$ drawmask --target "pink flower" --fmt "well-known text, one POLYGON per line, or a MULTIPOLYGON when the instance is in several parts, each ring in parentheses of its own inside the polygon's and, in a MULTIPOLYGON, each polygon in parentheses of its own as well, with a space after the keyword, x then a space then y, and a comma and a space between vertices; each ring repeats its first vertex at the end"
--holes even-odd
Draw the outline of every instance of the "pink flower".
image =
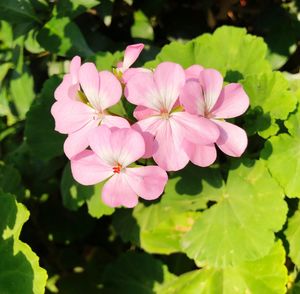
POLYGON ((147 149, 151 151, 151 134, 155 139, 156 144, 152 151, 155 162, 164 169, 170 171, 175 171, 183 168, 188 163, 189 158, 183 147, 185 141, 206 145, 214 143, 219 136, 219 131, 215 124, 204 118, 182 111, 178 103, 178 97, 185 83, 185 73, 181 66, 175 63, 169 62, 164 62, 159 64, 154 73, 150 72, 144 72, 136 73, 127 83, 125 90, 125 95, 128 101, 139 106, 135 109, 134 116, 139 120, 133 127, 141 132, 145 135, 147 149))
POLYGON ((60 100, 65 98, 67 97, 72 99, 77 95, 75 95, 78 90, 79 90, 79 86, 78 75, 81 64, 81 60, 79 56, 76 56, 71 60, 69 69, 70 73, 64 75, 63 81, 61 83, 57 88, 54 93, 54 96, 56 100, 60 100))
POLYGON ((68 136, 64 144, 64 150, 66 155, 70 158, 88 147, 88 143, 87 136, 89 132, 100 124, 104 124, 111 127, 130 127, 128 121, 120 117, 110 115, 105 109, 119 102, 122 94, 121 84, 113 74, 107 71, 98 72, 94 64, 90 63, 85 63, 80 68, 78 72, 78 88, 76 92, 73 91, 74 96, 70 97, 66 97, 55 102, 50 111, 55 119, 55 130, 68 136))
MULTIPOLYGON (((247 136, 244 130, 231 123, 226 122, 224 119, 237 117, 245 112, 249 105, 249 99, 247 95, 240 84, 234 83, 228 84, 223 89, 223 79, 221 75, 218 71, 211 69, 204 69, 198 73, 198 77, 194 75, 191 79, 188 79, 180 95, 180 100, 186 111, 191 114, 198 115, 207 119, 214 123, 219 129, 220 135, 216 143, 221 150, 228 155, 238 157, 243 153, 247 145, 247 136)), ((214 144, 210 144, 205 146, 189 143, 185 144, 185 149, 193 163, 202 166, 210 165, 216 159, 216 150, 214 144)))
POLYGON ((71 169, 75 180, 84 185, 93 185, 108 179, 104 185, 102 191, 102 200, 109 206, 114 207, 122 205, 126 207, 134 207, 138 202, 138 197, 148 200, 152 200, 157 198, 162 194, 168 178, 166 172, 158 166, 127 167, 132 163, 139 159, 145 152, 145 144, 142 136, 137 132, 131 129, 126 128, 120 129, 110 129, 105 126, 100 126, 90 133, 89 140, 89 144, 92 150, 86 150, 71 159, 71 169))

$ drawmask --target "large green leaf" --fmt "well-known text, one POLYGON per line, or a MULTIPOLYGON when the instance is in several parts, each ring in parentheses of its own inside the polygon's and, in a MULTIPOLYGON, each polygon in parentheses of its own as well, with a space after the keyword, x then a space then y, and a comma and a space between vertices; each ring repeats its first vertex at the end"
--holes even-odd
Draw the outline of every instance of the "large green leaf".
POLYGON ((249 75, 254 74, 271 71, 270 65, 266 59, 267 47, 262 38, 247 34, 245 29, 227 26, 219 27, 213 34, 205 34, 185 44, 174 42, 165 46, 157 56, 154 62, 148 62, 145 66, 154 67, 159 63, 163 61, 171 61, 179 63, 185 68, 194 64, 200 64, 207 68, 214 68, 222 72, 226 77, 226 81, 235 81, 240 80, 249 75))
POLYGON ((44 85, 40 96, 31 107, 28 113, 25 128, 25 135, 27 142, 31 149, 37 157, 45 160, 49 160, 59 155, 63 155, 63 146, 64 136, 55 131, 54 130, 54 120, 51 115, 50 110, 52 105, 55 101, 54 96, 54 90, 58 85, 60 81, 57 77, 53 77, 46 81, 44 85))
POLYGON ((289 257, 292 259, 293 263, 297 265, 297 267, 300 267, 300 252, 299 248, 300 240, 300 211, 298 210, 289 220, 287 230, 286 228, 285 233, 288 243, 289 241, 289 257))
POLYGON ((100 0, 61 0, 57 2, 57 12, 59 16, 69 16, 73 18, 83 13, 88 9, 100 4, 100 0))
POLYGON ((300 198, 300 184, 299 180, 300 174, 300 126, 300 111, 295 114, 291 115, 288 121, 285 122, 285 126, 288 128, 290 135, 286 134, 281 134, 277 136, 272 137, 266 142, 264 150, 262 152, 261 156, 266 159, 266 163, 272 175, 284 189, 287 196, 292 197, 296 197, 300 198))
POLYGON ((137 39, 147 40, 151 40, 151 42, 154 38, 154 32, 152 27, 146 15, 140 10, 134 13, 134 22, 131 28, 131 34, 132 38, 137 39))
POLYGON ((90 56, 94 53, 88 46, 83 35, 80 30, 78 26, 67 17, 53 17, 50 21, 46 23, 37 36, 37 39, 43 48, 59 55, 64 56, 72 57, 77 54, 81 56, 86 57, 90 56))
POLYGON ((247 260, 255 260, 262 257, 268 253, 274 243, 274 232, 280 230, 285 221, 287 210, 287 206, 283 198, 283 191, 276 182, 269 174, 267 169, 262 161, 258 161, 252 166, 247 166, 241 165, 237 168, 229 172, 228 178, 225 188, 218 190, 220 197, 218 203, 206 210, 188 233, 183 238, 182 247, 189 257, 194 259, 201 266, 205 265, 213 267, 225 267, 229 265, 235 265, 247 260))
POLYGON ((261 136, 265 138, 275 134, 279 130, 278 126, 274 128, 275 119, 285 120, 288 116, 288 114, 294 110, 296 106, 297 100, 296 98, 289 89, 289 83, 280 72, 259 74, 247 77, 242 83, 250 99, 250 104, 252 111, 257 112, 253 119, 249 118, 246 125, 247 130, 250 134, 258 131, 261 136))
POLYGON ((222 269, 218 269, 210 268, 189 272, 172 280, 161 287, 158 292, 160 294, 169 294, 173 293, 188 294, 213 294, 234 294, 249 293, 258 294, 263 293, 282 294, 286 293, 287 274, 287 270, 284 265, 285 259, 285 252, 281 243, 277 242, 268 254, 259 260, 244 262, 237 266, 232 267, 232 266, 222 269))
POLYGON ((46 271, 39 266, 39 258, 31 249, 28 245, 19 240, 19 236, 23 225, 29 218, 29 213, 25 207, 21 204, 17 203, 13 195, 0 191, 0 212, 1 216, 0 231, 0 293, 12 293, 37 294, 44 293, 47 277, 46 271))
POLYGON ((162 283, 172 279, 173 275, 168 272, 167 267, 157 260, 152 257, 152 256, 140 253, 129 252, 122 256, 113 263, 107 267, 107 269, 104 274, 104 293, 112 293, 133 294, 131 293, 145 294, 156 293, 156 290, 162 283))

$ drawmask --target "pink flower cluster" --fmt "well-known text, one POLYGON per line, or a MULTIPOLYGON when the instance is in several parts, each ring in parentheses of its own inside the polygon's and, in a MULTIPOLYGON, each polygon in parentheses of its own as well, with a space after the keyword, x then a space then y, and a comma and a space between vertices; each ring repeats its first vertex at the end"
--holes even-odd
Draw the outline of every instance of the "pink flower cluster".
POLYGON ((93 63, 82 63, 78 56, 73 58, 70 65, 70 72, 66 74, 55 92, 56 101, 52 107, 51 112, 55 120, 55 130, 68 135, 64 144, 64 152, 71 162, 72 173, 76 181, 84 185, 91 185, 107 180, 102 189, 102 200, 108 205, 114 207, 118 206, 133 207, 138 203, 138 197, 149 200, 156 199, 162 194, 168 178, 166 171, 177 171, 185 167, 190 161, 199 166, 204 167, 211 165, 216 159, 216 145, 226 154, 237 157, 243 153, 247 145, 247 137, 244 130, 233 124, 225 121, 225 119, 237 117, 245 112, 249 105, 249 100, 241 85, 234 82, 223 87, 223 79, 220 73, 213 69, 205 69, 199 65, 194 65, 185 70, 178 64, 171 62, 162 62, 153 70, 142 68, 130 68, 138 57, 144 46, 142 43, 126 47, 123 62, 119 63, 113 74, 108 71, 98 71, 93 63), (131 125, 125 118, 111 114, 109 108, 119 102, 123 95, 131 103, 135 105, 134 116, 137 121, 131 125), (150 158, 151 156, 158 166, 129 166, 141 158, 150 158))

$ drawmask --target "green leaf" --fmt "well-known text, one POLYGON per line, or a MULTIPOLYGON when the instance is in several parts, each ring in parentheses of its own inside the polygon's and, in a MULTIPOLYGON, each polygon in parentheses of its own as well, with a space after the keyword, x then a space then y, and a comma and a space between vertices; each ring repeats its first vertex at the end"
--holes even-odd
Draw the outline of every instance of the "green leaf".
POLYGON ((3 0, 0 0, 0 18, 9 22, 13 24, 23 24, 35 22, 40 22, 35 12, 30 0, 11 0, 7 1, 3 0))
POLYGON ((130 252, 123 255, 118 259, 107 267, 107 269, 104 274, 104 293, 118 293, 127 294, 137 293, 142 294, 157 293, 156 289, 164 282, 172 279, 173 275, 169 273, 167 267, 160 262, 149 255, 130 252))
POLYGON ((52 105, 55 101, 54 96, 54 90, 58 85, 60 81, 57 77, 53 77, 46 81, 44 85, 40 96, 31 107, 27 115, 27 118, 25 126, 25 136, 28 144, 35 156, 41 159, 45 160, 49 160, 55 157, 63 154, 63 148, 64 136, 55 131, 54 130, 54 120, 51 115, 50 110, 52 105))
POLYGON ((159 289, 158 294, 169 294, 173 293, 188 294, 203 294, 220 293, 224 294, 257 293, 266 293, 281 294, 286 293, 287 274, 287 270, 284 265, 285 259, 285 252, 281 242, 277 242, 268 254, 259 260, 244 262, 240 265, 223 269, 218 269, 210 268, 189 272, 180 276, 176 279, 174 279, 164 285, 159 289))
POLYGON ((194 259, 201 266, 205 265, 216 267, 225 267, 229 265, 235 265, 248 260, 255 260, 262 257, 268 253, 274 243, 274 232, 280 230, 285 221, 287 210, 287 206, 283 198, 283 193, 281 188, 269 174, 263 162, 258 160, 253 166, 247 166, 243 165, 229 172, 228 179, 225 187, 215 192, 220 192, 220 198, 217 204, 204 211, 199 219, 188 233, 183 238, 182 247, 189 257, 194 259))
POLYGON ((154 32, 152 27, 146 15, 140 10, 134 12, 134 22, 131 28, 131 34, 132 38, 139 39, 150 40, 151 42, 154 38, 154 32))
POLYGON ((83 13, 87 10, 94 7, 95 6, 100 4, 100 0, 61 0, 57 2, 57 12, 59 16, 69 16, 73 18, 83 13))
POLYGON ((13 67, 13 63, 9 62, 7 62, 0 65, 0 83, 2 82, 9 70, 13 67))
POLYGON ((44 293, 47 278, 47 274, 45 270, 39 266, 39 258, 31 249, 28 245, 19 240, 19 236, 23 225, 29 218, 29 212, 23 205, 16 202, 14 196, 0 191, 0 212, 1 216, 0 231, 0 293, 12 293, 37 294, 44 293))
POLYGON ((296 106, 297 100, 290 90, 288 82, 280 72, 274 72, 270 73, 266 73, 259 75, 248 76, 243 82, 244 88, 250 99, 251 110, 257 112, 256 121, 254 117, 247 120, 246 129, 252 133, 257 130, 260 135, 265 138, 276 133, 278 131, 278 127, 275 122, 276 119, 285 120, 288 116, 288 114, 294 110, 296 106))
POLYGON ((266 59, 267 47, 262 38, 250 35, 246 33, 246 29, 227 26, 222 26, 216 30, 213 34, 204 34, 197 38, 185 44, 174 42, 165 46, 157 56, 154 62, 150 62, 145 65, 148 67, 154 67, 159 63, 163 61, 171 61, 179 63, 185 68, 194 64, 199 64, 207 68, 214 68, 218 70, 225 76, 225 80, 232 82, 240 80, 249 75, 271 71, 270 65, 266 59))
POLYGON ((24 44, 26 49, 27 50, 32 53, 37 54, 45 51, 45 49, 41 47, 36 38, 37 38, 37 30, 31 30, 26 37, 24 44))
POLYGON ((37 35, 37 39, 42 47, 51 52, 57 54, 61 56, 65 56, 72 57, 77 54, 81 56, 86 57, 90 56, 94 53, 88 46, 78 26, 67 17, 54 17, 47 22, 37 35))
POLYGON ((100 70, 107 70, 111 71, 114 67, 116 67, 118 62, 123 58, 123 53, 119 51, 116 52, 112 54, 113 53, 107 52, 102 52, 100 51, 98 52, 90 58, 91 61, 95 63, 97 68, 100 70))
POLYGON ((271 173, 273 178, 277 180, 279 184, 283 187, 285 194, 289 197, 296 197, 300 198, 300 184, 299 180, 300 174, 300 136, 299 138, 300 130, 300 112, 298 112, 291 116, 288 121, 285 122, 285 125, 288 129, 291 135, 285 134, 281 134, 278 136, 271 137, 266 143, 261 155, 266 160, 266 164, 269 169, 271 173))
POLYGON ((25 115, 29 109, 32 102, 35 97, 34 87, 34 83, 33 78, 28 67, 25 64, 23 67, 23 71, 21 72, 14 70, 12 74, 12 78, 10 82, 10 90, 13 102, 17 110, 18 114, 21 119, 25 118, 25 115))
POLYGON ((293 262, 297 267, 300 267, 300 253, 299 249, 300 239, 300 212, 298 209, 293 216, 288 220, 288 224, 287 228, 284 233, 286 237, 289 244, 289 256, 293 262))

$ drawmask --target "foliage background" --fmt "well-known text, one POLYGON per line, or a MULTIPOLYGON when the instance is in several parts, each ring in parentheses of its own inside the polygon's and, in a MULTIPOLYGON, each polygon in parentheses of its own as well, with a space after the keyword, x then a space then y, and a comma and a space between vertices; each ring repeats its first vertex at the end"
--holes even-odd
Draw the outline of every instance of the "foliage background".
MULTIPOLYGON (((300 264, 300 214, 298 206, 300 195, 300 113, 299 108, 300 22, 300 1, 208 0, 203 1, 139 0, 0 0, 0 157, 0 293, 159 293, 300 293, 298 268, 300 264), (54 91, 68 67, 68 60, 78 53, 85 61, 93 60, 100 69, 112 69, 121 58, 125 45, 143 41, 146 45, 138 64, 153 67, 159 62, 169 60, 177 62, 185 67, 197 63, 220 70, 225 77, 226 82, 242 82, 250 98, 251 106, 245 115, 234 122, 247 130, 250 145, 240 160, 229 158, 219 153, 217 162, 212 167, 203 169, 190 165, 181 172, 171 173, 165 193, 158 202, 140 204, 134 209, 112 209, 104 206, 99 199, 101 186, 83 187, 73 181, 62 147, 64 136, 53 131, 54 123, 50 113, 54 91)), ((126 103, 113 110, 130 118, 133 109, 126 103)))

